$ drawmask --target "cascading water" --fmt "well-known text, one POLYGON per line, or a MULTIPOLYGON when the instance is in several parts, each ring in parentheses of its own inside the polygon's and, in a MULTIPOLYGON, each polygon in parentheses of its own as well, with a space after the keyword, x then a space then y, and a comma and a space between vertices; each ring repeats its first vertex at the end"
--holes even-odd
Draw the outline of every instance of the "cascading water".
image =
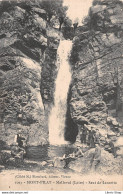
POLYGON ((61 40, 59 46, 57 53, 57 64, 59 65, 59 69, 58 74, 56 79, 55 88, 54 101, 54 105, 52 108, 49 118, 49 143, 52 145, 58 145, 67 144, 67 143, 64 138, 65 124, 66 119, 67 103, 67 96, 71 79, 71 73, 69 61, 69 57, 72 47, 72 41, 68 40, 61 40))

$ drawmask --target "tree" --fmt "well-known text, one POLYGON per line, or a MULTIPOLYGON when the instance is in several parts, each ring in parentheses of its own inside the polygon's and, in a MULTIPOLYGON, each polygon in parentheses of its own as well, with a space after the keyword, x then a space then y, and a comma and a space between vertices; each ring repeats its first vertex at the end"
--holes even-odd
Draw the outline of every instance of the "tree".
POLYGON ((54 0, 43 0, 41 3, 41 8, 42 6, 43 10, 44 8, 47 13, 47 20, 49 23, 53 15, 55 15, 55 13, 56 5, 54 0))
POLYGON ((65 16, 64 22, 64 26, 67 27, 71 27, 72 25, 72 20, 70 18, 66 17, 65 16))
POLYGON ((63 1, 61 1, 59 5, 60 6, 57 6, 56 12, 59 22, 59 31, 60 31, 63 24, 64 23, 66 23, 66 18, 67 20, 66 13, 66 12, 68 8, 67 6, 63 6, 63 1))
POLYGON ((73 25, 74 29, 74 33, 79 23, 79 21, 78 16, 74 21, 73 25))
MULTIPOLYGON (((55 19, 59 21, 59 29, 60 31, 63 24, 64 23, 66 23, 66 13, 68 8, 67 6, 63 6, 63 0, 42 0, 41 5, 42 8, 45 9, 46 13, 47 11, 47 20, 50 24, 52 18, 57 18, 55 19)), ((52 22, 53 24, 53 19, 52 22)))
POLYGON ((79 18, 77 18, 79 17, 75 18, 73 23, 79 23, 79 18))

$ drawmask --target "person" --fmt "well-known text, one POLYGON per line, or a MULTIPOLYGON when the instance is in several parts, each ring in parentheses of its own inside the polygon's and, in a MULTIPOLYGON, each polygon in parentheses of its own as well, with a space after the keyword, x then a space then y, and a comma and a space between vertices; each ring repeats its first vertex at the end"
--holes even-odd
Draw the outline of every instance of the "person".
POLYGON ((84 125, 81 135, 81 143, 85 143, 86 144, 87 129, 86 129, 84 125))
POLYGON ((64 21, 64 17, 62 16, 60 16, 59 19, 59 24, 60 22, 59 27, 59 31, 61 31, 61 27, 64 21))
POLYGON ((72 154, 71 156, 66 156, 65 154, 65 158, 64 156, 62 160, 66 161, 65 162, 64 168, 67 168, 69 163, 71 160, 71 158, 73 158, 72 154))
POLYGON ((94 148, 95 146, 94 137, 94 133, 93 128, 92 126, 89 132, 89 138, 88 136, 89 140, 89 144, 90 148, 94 148))
POLYGON ((24 139, 25 141, 25 138, 21 136, 21 132, 20 129, 16 137, 16 142, 17 142, 19 147, 22 148, 24 148, 23 141, 24 139))
POLYGON ((77 158, 83 157, 83 153, 81 148, 79 147, 77 147, 76 151, 72 153, 67 156, 68 155, 63 155, 62 161, 63 159, 65 161, 65 165, 64 168, 67 168, 69 163, 71 162, 69 161, 72 161, 76 159, 77 158))
POLYGON ((82 157, 83 156, 83 152, 81 148, 79 147, 78 147, 75 153, 75 157, 82 157))
POLYGON ((97 144, 99 144, 100 138, 100 134, 98 129, 96 129, 96 133, 94 135, 94 142, 97 144))
POLYGON ((16 134, 18 135, 15 135, 14 143, 17 144, 18 148, 19 146, 20 153, 22 150, 23 154, 23 157, 25 157, 26 153, 26 147, 24 146, 24 142, 22 142, 26 139, 25 138, 21 136, 21 130, 18 130, 20 131, 16 134))
POLYGON ((17 143, 13 143, 11 147, 11 155, 12 157, 20 160, 21 161, 23 161, 24 158, 23 157, 25 153, 25 150, 24 149, 19 147, 17 143))
POLYGON ((64 161, 64 167, 62 168, 67 168, 70 161, 74 160, 75 158, 75 154, 71 153, 73 154, 69 154, 68 157, 65 153, 63 156, 63 157, 56 158, 58 159, 56 160, 64 161))
POLYGON ((78 23, 79 22, 77 22, 73 24, 74 30, 74 34, 76 29, 77 29, 78 23))
POLYGON ((96 145, 94 155, 91 162, 91 168, 95 170, 96 170, 101 160, 101 149, 97 143, 96 145))
POLYGON ((89 130, 87 130, 86 141, 86 142, 89 147, 90 142, 89 144, 89 130))

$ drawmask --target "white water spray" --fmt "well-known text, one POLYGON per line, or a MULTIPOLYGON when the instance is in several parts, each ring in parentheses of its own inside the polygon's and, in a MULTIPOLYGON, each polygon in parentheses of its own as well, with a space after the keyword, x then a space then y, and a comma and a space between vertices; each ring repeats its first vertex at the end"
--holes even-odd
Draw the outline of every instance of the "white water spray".
POLYGON ((68 40, 61 40, 60 43, 57 53, 57 62, 59 66, 59 69, 58 74, 56 80, 54 99, 54 105, 51 111, 49 118, 49 143, 53 145, 59 145, 68 143, 64 140, 64 134, 66 117, 67 105, 67 96, 71 79, 71 73, 69 61, 69 57, 72 47, 72 41, 68 40))

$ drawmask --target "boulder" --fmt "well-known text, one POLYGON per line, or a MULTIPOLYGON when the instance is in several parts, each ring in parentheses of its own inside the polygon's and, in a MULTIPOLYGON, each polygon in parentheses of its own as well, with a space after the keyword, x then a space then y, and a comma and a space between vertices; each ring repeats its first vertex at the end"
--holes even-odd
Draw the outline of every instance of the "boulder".
POLYGON ((2 150, 0 154, 0 157, 3 164, 6 164, 7 162, 11 157, 11 151, 9 150, 2 150))
POLYGON ((40 42, 42 46, 47 46, 47 38, 46 38, 42 35, 41 34, 39 38, 39 42, 40 42))
POLYGON ((10 13, 14 18, 18 18, 23 19, 24 17, 24 15, 26 11, 18 6, 15 6, 13 10, 11 11, 10 12, 10 13))
POLYGON ((112 137, 117 135, 113 132, 113 131, 109 131, 107 134, 108 137, 112 137))
POLYGON ((0 165, 0 171, 5 170, 5 166, 0 165))
POLYGON ((40 165, 44 166, 48 163, 45 161, 44 161, 40 163, 42 164, 40 165))
POLYGON ((113 25, 114 24, 115 25, 122 24, 123 13, 121 13, 119 14, 110 16, 110 19, 113 25))
POLYGON ((119 130, 120 134, 123 135, 123 128, 120 127, 119 130))
POLYGON ((91 10, 93 14, 104 11, 106 9, 106 5, 97 5, 92 7, 91 6, 91 10))
POLYGON ((114 119, 113 118, 112 123, 114 126, 119 126, 118 122, 114 119))
POLYGON ((107 123, 114 126, 114 127, 118 127, 119 125, 119 124, 116 119, 116 118, 111 117, 107 117, 107 123))
POLYGON ((85 174, 84 173, 88 174, 90 170, 91 166, 90 161, 88 160, 83 159, 85 158, 80 158, 76 160, 69 163, 68 167, 73 170, 77 172, 81 173, 85 174))
POLYGON ((14 37, 5 38, 1 39, 0 49, 2 49, 8 47, 12 45, 18 40, 16 35, 12 36, 14 37))
POLYGON ((50 49, 54 49, 57 50, 59 45, 59 40, 58 39, 50 38, 48 40, 48 46, 50 49))
POLYGON ((123 147, 122 147, 116 151, 116 156, 119 157, 119 156, 123 158, 123 147))
POLYGON ((106 142, 107 137, 103 136, 101 136, 100 139, 100 145, 104 145, 106 142))
POLYGON ((41 34, 38 38, 34 35, 36 34, 25 34, 24 37, 25 41, 32 47, 39 47, 40 48, 42 46, 47 46, 47 38, 46 38, 42 35, 41 34))
POLYGON ((51 164, 48 164, 49 167, 53 167, 55 165, 51 164))
POLYGON ((23 152, 18 153, 14 158, 15 158, 15 165, 18 165, 23 163, 23 152))
POLYGON ((76 160, 69 163, 69 168, 78 172, 80 172, 84 174, 85 173, 89 174, 88 173, 90 172, 91 168, 94 155, 95 151, 95 148, 93 148, 85 152, 84 156, 81 158, 76 159, 76 160))
POLYGON ((118 137, 116 142, 115 143, 115 147, 123 147, 123 137, 121 136, 122 137, 118 137))
POLYGON ((61 158, 55 158, 53 162, 53 166, 57 168, 64 168, 66 163, 64 159, 63 161, 61 158))
POLYGON ((47 26, 46 33, 47 37, 52 38, 53 38, 54 40, 59 39, 57 40, 64 39, 62 33, 55 29, 49 26, 47 26))
POLYGON ((45 20, 41 18, 37 15, 34 15, 34 19, 35 17, 34 21, 35 25, 36 25, 41 29, 46 30, 46 28, 47 24, 45 20))
POLYGON ((7 164, 7 165, 11 166, 15 166, 16 165, 15 158, 12 157, 8 159, 7 164))
MULTIPOLYGON (((122 174, 122 168, 121 161, 117 158, 116 160, 112 154, 108 152, 103 150, 103 148, 101 148, 101 153, 100 164, 99 162, 96 169, 96 173, 98 173, 102 175, 111 175, 115 173, 120 174, 122 174)), ((95 166, 92 164, 94 153, 95 153, 95 149, 90 149, 90 150, 86 152, 83 158, 79 158, 74 161, 70 162, 69 164, 69 168, 75 171, 86 175, 92 173, 92 171, 95 172, 95 168, 92 168, 95 166)))
POLYGON ((121 162, 118 158, 114 158, 114 156, 110 153, 102 149, 102 155, 100 164, 97 170, 97 172, 103 175, 107 175, 118 174, 122 174, 122 167, 121 162))
POLYGON ((33 7, 32 10, 41 17, 45 19, 47 18, 47 14, 45 10, 37 7, 33 7))
POLYGON ((111 141, 115 142, 117 140, 117 136, 111 136, 109 137, 111 141))
POLYGON ((6 164, 9 166, 12 166, 17 167, 19 165, 23 164, 23 158, 20 154, 14 157, 12 157, 8 159, 6 164))

